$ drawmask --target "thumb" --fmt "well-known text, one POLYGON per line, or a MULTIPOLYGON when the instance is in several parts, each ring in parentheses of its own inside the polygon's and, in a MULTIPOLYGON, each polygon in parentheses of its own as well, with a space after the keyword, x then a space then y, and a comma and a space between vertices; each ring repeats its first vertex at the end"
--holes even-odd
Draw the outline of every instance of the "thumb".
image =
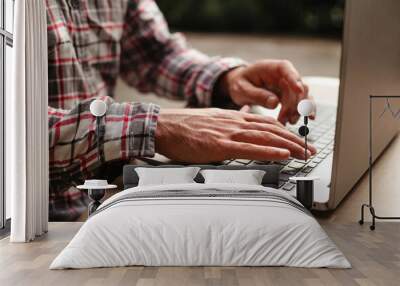
POLYGON ((242 82, 242 87, 246 97, 246 101, 250 104, 260 105, 267 108, 272 109, 276 108, 279 102, 279 100, 278 96, 274 93, 270 91, 263 88, 260 88, 255 86, 249 82, 245 81, 246 82, 242 82))

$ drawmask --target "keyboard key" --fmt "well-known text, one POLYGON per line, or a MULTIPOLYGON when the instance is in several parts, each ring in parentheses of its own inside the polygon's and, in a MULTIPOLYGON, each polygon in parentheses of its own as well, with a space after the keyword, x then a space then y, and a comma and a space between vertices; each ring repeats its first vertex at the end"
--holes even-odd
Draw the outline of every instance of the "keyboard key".
POLYGON ((326 145, 330 143, 330 142, 333 140, 328 138, 322 137, 324 138, 321 138, 319 142, 326 145))
POLYGON ((235 166, 243 166, 244 164, 239 162, 235 160, 234 160, 230 162, 226 165, 235 166))
POLYGON ((246 165, 250 163, 251 161, 252 160, 240 159, 235 159, 237 160, 234 160, 238 162, 246 165))
POLYGON ((289 163, 288 167, 295 169, 301 169, 306 163, 307 162, 302 162, 295 160, 297 161, 293 161, 289 163))
POLYGON ((318 137, 312 134, 310 134, 307 139, 308 139, 308 141, 312 143, 318 140, 318 137))
POLYGON ((315 156, 312 156, 308 158, 307 161, 303 160, 296 159, 295 161, 299 163, 303 164, 303 166, 311 162, 312 160, 315 156))
POLYGON ((279 178, 279 180, 287 182, 291 176, 290 174, 282 173, 280 173, 279 178))
POLYGON ((321 162, 323 160, 317 156, 318 157, 314 158, 312 162, 313 162, 317 164, 321 162))
POLYGON ((287 183, 281 188, 284 189, 286 191, 291 191, 295 186, 296 185, 291 183, 287 183))
POLYGON ((317 165, 318 164, 314 162, 310 162, 308 165, 308 167, 313 168, 315 168, 317 165))
POLYGON ((322 151, 321 154, 329 155, 331 152, 331 151, 325 149, 325 150, 322 151))
POLYGON ((296 174, 299 171, 296 169, 291 168, 287 166, 285 167, 281 170, 281 173, 288 174, 292 176, 296 174))
POLYGON ((319 130, 313 130, 309 133, 312 134, 315 136, 319 137, 324 133, 319 130))
POLYGON ((301 172, 305 173, 309 173, 314 169, 308 165, 304 167, 301 171, 301 172))
POLYGON ((276 164, 282 165, 286 165, 290 163, 292 161, 290 160, 283 160, 279 161, 275 161, 276 164))
POLYGON ((313 144, 314 146, 315 147, 319 150, 323 149, 326 145, 327 144, 323 144, 319 142, 313 144))
POLYGON ((298 172, 296 175, 296 177, 306 177, 308 174, 304 172, 300 171, 302 172, 298 172))

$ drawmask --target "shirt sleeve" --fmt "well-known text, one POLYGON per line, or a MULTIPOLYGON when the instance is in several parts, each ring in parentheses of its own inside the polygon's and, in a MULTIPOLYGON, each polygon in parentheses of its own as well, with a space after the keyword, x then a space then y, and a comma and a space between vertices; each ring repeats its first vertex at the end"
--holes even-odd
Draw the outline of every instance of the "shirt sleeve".
POLYGON ((57 182, 61 185, 66 173, 69 174, 69 186, 72 181, 79 183, 85 178, 93 176, 100 167, 105 163, 118 160, 123 161, 136 157, 147 157, 154 156, 155 150, 154 136, 159 112, 159 107, 153 104, 131 103, 116 103, 109 97, 100 97, 108 106, 106 114, 100 120, 98 136, 96 134, 96 119, 89 111, 90 103, 94 99, 83 101, 71 110, 56 109, 51 107, 48 108, 49 126, 49 135, 50 179, 51 183, 57 182))
POLYGON ((121 65, 120 69, 121 77, 130 85, 143 92, 154 92, 158 95, 164 97, 186 99, 189 105, 201 107, 211 106, 213 102, 220 102, 212 98, 219 95, 214 92, 214 86, 221 74, 233 68, 245 64, 242 60, 233 58, 209 57, 195 50, 188 47, 183 36, 177 33, 171 34, 164 18, 154 0, 131 0, 128 4, 124 30, 121 42, 121 65))

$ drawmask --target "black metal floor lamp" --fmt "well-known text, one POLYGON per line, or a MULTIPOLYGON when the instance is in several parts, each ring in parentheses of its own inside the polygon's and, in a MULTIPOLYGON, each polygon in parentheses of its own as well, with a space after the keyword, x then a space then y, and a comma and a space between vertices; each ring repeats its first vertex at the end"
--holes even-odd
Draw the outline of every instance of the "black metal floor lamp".
POLYGON ((380 117, 385 113, 387 108, 391 113, 394 118, 395 118, 400 116, 400 111, 395 112, 391 109, 389 99, 392 98, 396 98, 400 99, 400 95, 386 95, 382 96, 374 95, 370 95, 369 98, 369 170, 368 168, 369 174, 369 200, 368 204, 362 204, 361 209, 361 219, 358 221, 361 226, 364 222, 364 209, 365 207, 369 209, 372 217, 372 225, 370 225, 370 230, 375 230, 375 219, 386 220, 395 220, 400 219, 400 217, 395 217, 379 216, 377 215, 373 206, 372 185, 372 175, 373 153, 373 141, 372 130, 373 132, 372 123, 372 105, 374 99, 386 99, 386 104, 385 108, 380 117))

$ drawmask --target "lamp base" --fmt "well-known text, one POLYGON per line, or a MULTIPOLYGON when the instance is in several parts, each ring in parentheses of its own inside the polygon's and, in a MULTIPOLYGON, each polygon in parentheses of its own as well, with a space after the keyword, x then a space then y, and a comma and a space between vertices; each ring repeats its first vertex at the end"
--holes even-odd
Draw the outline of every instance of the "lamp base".
POLYGON ((88 205, 88 215, 91 216, 97 209, 100 206, 101 202, 100 202, 103 198, 105 194, 106 190, 104 189, 88 189, 88 194, 89 198, 93 201, 88 205))
POLYGON ((296 196, 297 200, 303 204, 303 206, 309 210, 312 208, 314 197, 314 181, 312 180, 297 180, 296 183, 296 196))

